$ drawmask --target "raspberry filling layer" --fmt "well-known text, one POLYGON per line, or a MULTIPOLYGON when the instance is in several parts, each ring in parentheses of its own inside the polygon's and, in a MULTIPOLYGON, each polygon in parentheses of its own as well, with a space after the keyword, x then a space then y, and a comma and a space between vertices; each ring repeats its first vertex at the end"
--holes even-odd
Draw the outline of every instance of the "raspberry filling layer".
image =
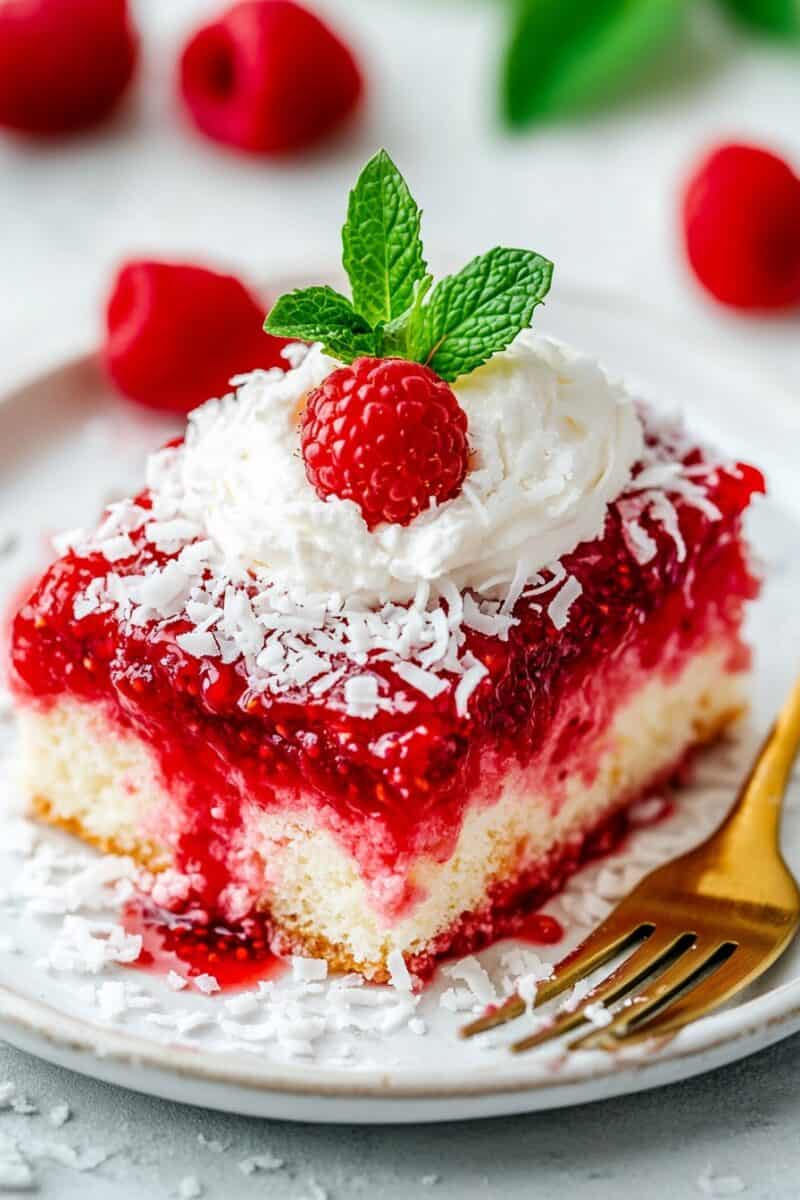
MULTIPOLYGON (((746 653, 738 637, 745 602, 758 592, 741 536, 741 514, 764 482, 756 470, 742 466, 706 475, 706 496, 721 516, 674 497, 675 528, 643 513, 636 528, 650 540, 653 555, 643 564, 631 548, 631 523, 622 501, 609 507, 603 538, 581 545, 561 563, 581 587, 562 629, 546 618, 548 593, 519 598, 513 614, 518 618, 506 641, 466 629, 467 647, 489 670, 470 700, 469 716, 459 716, 450 688, 433 699, 421 694, 366 721, 310 694, 252 696, 242 663, 191 657, 175 641, 190 626, 180 618, 162 625, 133 626, 104 611, 75 619, 74 598, 110 567, 104 556, 68 554, 50 567, 14 620, 12 642, 14 685, 22 702, 45 706, 66 696, 102 705, 116 726, 142 737, 157 758, 165 786, 181 807, 181 820, 162 832, 178 867, 198 881, 193 901, 212 909, 230 879, 229 854, 241 829, 243 803, 311 811, 356 861, 368 884, 424 853, 444 862, 452 853, 468 804, 499 774, 510 769, 535 772, 535 785, 557 804, 569 776, 593 777, 606 730, 620 704, 652 675, 669 678, 712 642, 730 647, 730 670, 746 666, 746 653), (614 686, 596 686, 603 677, 614 686)), ((112 565, 117 572, 134 573, 167 557, 135 534, 136 554, 112 565)), ((372 654, 369 669, 383 677, 390 696, 405 688, 387 661, 372 654)), ((401 888, 388 903, 395 916, 415 898, 401 888)), ((702 467, 702 454, 694 450, 685 463, 702 467)))

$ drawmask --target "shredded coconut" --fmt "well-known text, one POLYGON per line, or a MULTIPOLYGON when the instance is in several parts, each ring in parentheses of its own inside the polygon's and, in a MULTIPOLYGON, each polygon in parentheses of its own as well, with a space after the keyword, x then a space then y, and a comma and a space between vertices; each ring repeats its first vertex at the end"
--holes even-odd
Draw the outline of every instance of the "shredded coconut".
POLYGON ((456 962, 445 966, 442 973, 451 979, 463 981, 469 988, 476 1001, 484 1005, 492 1004, 496 999, 496 992, 493 984, 487 972, 473 954, 456 962))
POLYGON ((306 983, 318 982, 326 979, 328 972, 328 964, 326 960, 296 956, 292 956, 292 969, 293 979, 299 982, 306 983))
POLYGON ((389 968, 391 985, 397 990, 403 992, 408 992, 412 990, 413 982, 405 962, 404 956, 400 950, 395 949, 391 951, 387 957, 387 963, 389 968))
POLYGON ((220 986, 216 978, 209 974, 202 974, 195 977, 192 981, 197 990, 206 995, 210 995, 220 991, 220 986))
POLYGON ((570 610, 574 602, 581 596, 583 589, 581 584, 574 576, 569 576, 548 606, 547 613, 555 628, 560 631, 565 628, 568 623, 570 610))

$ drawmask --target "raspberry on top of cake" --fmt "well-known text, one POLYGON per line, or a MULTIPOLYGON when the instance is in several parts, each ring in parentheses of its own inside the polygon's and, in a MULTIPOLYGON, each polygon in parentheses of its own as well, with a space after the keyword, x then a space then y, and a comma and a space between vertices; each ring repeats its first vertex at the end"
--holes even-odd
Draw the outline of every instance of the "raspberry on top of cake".
POLYGON ((676 770, 693 748, 715 737, 743 709, 747 652, 739 638, 745 603, 757 593, 741 531, 741 515, 764 481, 753 468, 723 461, 639 401, 588 357, 527 328, 551 281, 552 265, 531 251, 494 249, 434 286, 421 253, 419 212, 393 162, 382 151, 365 168, 351 196, 342 241, 353 301, 326 287, 307 288, 278 300, 265 325, 271 334, 299 340, 285 351, 289 370, 252 371, 190 415, 185 438, 150 457, 145 491, 110 507, 96 531, 73 531, 15 620, 12 651, 29 797, 38 814, 101 846, 132 854, 148 867, 152 903, 173 910, 213 912, 232 924, 262 913, 275 948, 324 955, 331 964, 385 980, 399 954, 422 977, 444 952, 474 948, 513 930, 585 860, 621 836, 627 807, 676 770))

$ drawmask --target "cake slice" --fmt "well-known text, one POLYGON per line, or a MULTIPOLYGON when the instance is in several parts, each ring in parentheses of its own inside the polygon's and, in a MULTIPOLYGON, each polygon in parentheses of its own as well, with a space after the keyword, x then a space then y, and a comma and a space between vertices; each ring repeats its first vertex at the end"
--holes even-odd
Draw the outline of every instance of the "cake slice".
MULTIPOLYGON (((319 341, 289 348, 290 369, 242 376, 232 393, 193 412, 183 441, 152 455, 144 492, 109 508, 96 531, 73 533, 15 618, 12 647, 13 681, 20 717, 25 787, 37 815, 102 848, 131 855, 150 871, 152 904, 236 924, 262 913, 274 948, 323 957, 333 966, 384 981, 400 964, 424 978, 440 956, 513 932, 583 861, 609 847, 624 831, 629 806, 675 773, 693 749, 714 739, 743 711, 748 654, 740 635, 745 605, 757 592, 742 534, 742 514, 764 481, 752 467, 724 463, 614 383, 589 358, 523 329, 549 283, 548 263, 523 251, 492 251, 430 293, 412 219, 402 226, 412 281, 391 275, 402 317, 367 304, 368 288, 349 256, 358 311, 326 288, 291 295, 269 317, 272 332, 319 341), (467 338, 451 319, 454 310, 477 313, 467 338)), ((377 156, 356 189, 389 177, 399 204, 413 204, 387 156, 377 156)), ((358 232, 352 207, 344 262, 358 232)))

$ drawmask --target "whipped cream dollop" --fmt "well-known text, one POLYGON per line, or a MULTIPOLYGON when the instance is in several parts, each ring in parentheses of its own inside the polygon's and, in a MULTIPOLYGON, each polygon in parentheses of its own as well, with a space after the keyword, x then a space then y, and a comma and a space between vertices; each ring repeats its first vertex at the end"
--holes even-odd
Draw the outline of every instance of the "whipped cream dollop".
POLYGON ((335 498, 321 499, 306 479, 297 426, 307 393, 340 365, 319 350, 292 347, 294 367, 287 372, 257 372, 235 381, 237 393, 208 403, 190 415, 184 447, 153 458, 151 486, 171 493, 182 516, 200 525, 219 548, 228 570, 263 571, 279 586, 359 597, 366 603, 405 602, 417 595, 419 586, 471 588, 484 595, 509 595, 581 543, 601 535, 608 505, 624 491, 643 448, 642 428, 631 395, 587 356, 526 330, 508 348, 453 387, 469 420, 470 469, 459 495, 426 511, 407 526, 382 525, 370 532, 355 502, 335 498))

